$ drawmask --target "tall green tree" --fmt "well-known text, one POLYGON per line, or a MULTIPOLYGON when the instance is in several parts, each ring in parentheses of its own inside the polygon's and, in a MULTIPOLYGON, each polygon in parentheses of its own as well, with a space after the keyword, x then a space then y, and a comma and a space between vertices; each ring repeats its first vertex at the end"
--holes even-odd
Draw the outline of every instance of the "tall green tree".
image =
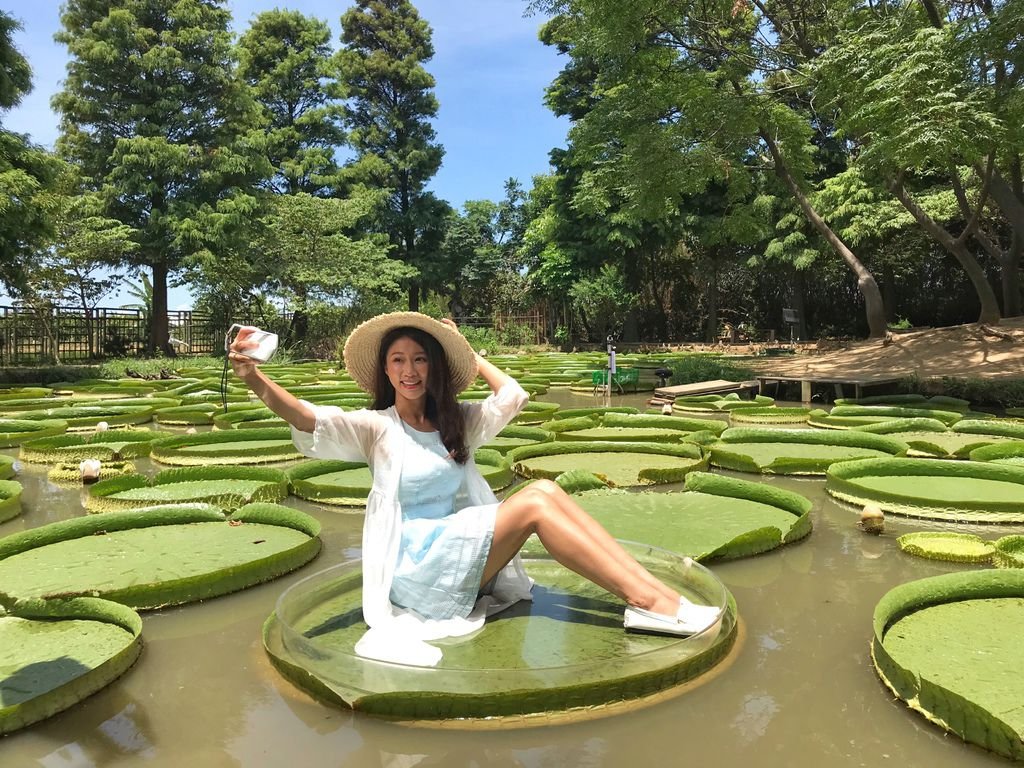
POLYGON ((337 187, 339 168, 335 155, 347 142, 342 126, 343 110, 341 101, 343 90, 336 77, 337 69, 330 43, 331 32, 327 23, 295 11, 274 9, 259 14, 239 40, 239 75, 251 88, 261 108, 261 121, 266 133, 266 153, 275 174, 266 183, 272 191, 285 194, 306 193, 326 197, 337 187))
MULTIPOLYGON (((351 169, 352 180, 372 187, 389 189, 391 193, 377 226, 389 236, 393 257, 423 272, 439 254, 448 207, 425 189, 440 166, 444 148, 437 142, 431 120, 437 115, 438 103, 433 91, 436 82, 423 65, 434 56, 430 27, 408 0, 360 0, 341 17, 343 49, 339 53, 341 76, 350 96, 345 118, 357 157, 351 169)), ((410 310, 418 310, 423 278, 408 281, 408 301, 410 310)))
POLYGON ((793 101, 795 84, 790 78, 827 38, 831 9, 812 3, 769 2, 646 0, 640 4, 613 0, 536 0, 531 7, 564 16, 562 38, 571 41, 571 55, 597 66, 593 106, 573 127, 572 137, 579 161, 589 166, 582 180, 596 202, 611 192, 622 196, 629 205, 655 212, 678 206, 682 198, 702 191, 708 183, 732 183, 734 175, 772 170, 782 188, 794 199, 816 232, 856 275, 872 337, 886 333, 883 300, 873 275, 813 206, 810 193, 819 174, 818 147, 813 143, 818 128, 808 101, 793 101))
POLYGON ((260 158, 255 105, 234 72, 230 15, 223 0, 68 0, 62 11, 62 29, 55 38, 67 46, 70 56, 64 88, 52 101, 62 115, 58 150, 81 168, 86 185, 102 193, 110 216, 138 231, 136 265, 151 270, 153 293, 149 347, 171 353, 167 315, 169 279, 197 254, 224 249, 255 209, 251 191, 254 180, 271 175, 260 158))
POLYGON ((13 18, 0 10, 0 282, 10 291, 24 290, 27 286, 25 268, 32 260, 52 230, 45 208, 44 195, 54 182, 61 166, 49 153, 31 144, 25 136, 3 129, 2 114, 20 103, 22 97, 31 90, 31 70, 27 61, 14 45, 13 34, 22 26, 13 18))

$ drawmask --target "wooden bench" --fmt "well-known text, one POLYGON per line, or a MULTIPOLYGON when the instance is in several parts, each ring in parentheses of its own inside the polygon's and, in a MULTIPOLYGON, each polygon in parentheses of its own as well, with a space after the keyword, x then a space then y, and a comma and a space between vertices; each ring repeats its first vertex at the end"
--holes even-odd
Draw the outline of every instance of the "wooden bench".
MULTIPOLYGON (((620 394, 624 394, 624 386, 632 385, 634 394, 637 390, 639 379, 639 368, 619 368, 613 375, 611 384, 617 389, 620 394)), ((600 387, 602 389, 608 385, 608 369, 593 371, 592 376, 593 391, 596 393, 600 387)))

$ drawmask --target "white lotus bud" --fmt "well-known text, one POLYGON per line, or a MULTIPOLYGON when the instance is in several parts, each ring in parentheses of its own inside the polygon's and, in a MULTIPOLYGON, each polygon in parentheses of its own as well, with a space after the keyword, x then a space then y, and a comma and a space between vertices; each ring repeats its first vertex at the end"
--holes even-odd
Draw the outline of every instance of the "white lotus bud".
POLYGON ((865 532, 875 534, 880 534, 884 531, 885 523, 885 517, 881 508, 875 504, 866 504, 863 509, 860 516, 859 525, 865 532))
POLYGON ((670 403, 663 403, 661 411, 662 415, 673 415, 673 405, 670 403))
POLYGON ((99 479, 101 467, 101 462, 97 459, 85 459, 80 462, 79 467, 81 480, 85 484, 90 484, 95 482, 99 479))
POLYGON ((189 427, 189 428, 185 430, 185 434, 189 435, 193 435, 198 433, 198 430, 194 427, 189 427))
POLYGON ((107 431, 109 428, 109 424, 105 421, 101 421, 96 424, 96 432, 107 431))

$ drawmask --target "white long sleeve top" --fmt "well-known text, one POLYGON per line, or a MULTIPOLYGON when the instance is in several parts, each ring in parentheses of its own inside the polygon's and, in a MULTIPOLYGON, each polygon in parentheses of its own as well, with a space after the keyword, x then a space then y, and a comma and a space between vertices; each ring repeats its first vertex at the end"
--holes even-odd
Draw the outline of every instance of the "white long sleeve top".
MULTIPOLYGON (((356 653, 367 658, 420 666, 435 666, 443 656, 441 650, 425 641, 466 635, 480 628, 486 618, 518 601, 531 598, 532 581, 527 576, 518 555, 498 574, 492 593, 481 597, 468 617, 429 621, 413 611, 392 606, 389 598, 401 537, 401 508, 397 498, 406 442, 395 406, 379 411, 364 409, 346 412, 335 406, 318 406, 302 401, 315 413, 316 425, 312 434, 292 428, 292 440, 302 454, 315 458, 367 462, 374 479, 368 499, 362 537, 363 573, 363 614, 369 629, 356 645, 356 653)), ((529 395, 513 380, 507 381, 500 390, 479 403, 460 402, 465 416, 467 442, 470 454, 497 435, 525 405, 529 395)), ((471 459, 466 465, 465 479, 456 498, 455 508, 498 502, 496 497, 471 459)))

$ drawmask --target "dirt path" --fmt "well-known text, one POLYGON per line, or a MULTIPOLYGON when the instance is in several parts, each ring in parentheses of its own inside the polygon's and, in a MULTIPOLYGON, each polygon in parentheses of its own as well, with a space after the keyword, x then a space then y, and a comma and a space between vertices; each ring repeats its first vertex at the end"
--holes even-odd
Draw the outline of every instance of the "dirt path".
POLYGON ((798 378, 820 376, 824 378, 852 377, 865 379, 913 376, 924 379, 948 376, 966 378, 1024 378, 1024 318, 1005 319, 999 326, 975 324, 894 333, 885 341, 852 342, 844 349, 827 352, 811 352, 786 359, 772 358, 755 364, 760 374, 798 378))

